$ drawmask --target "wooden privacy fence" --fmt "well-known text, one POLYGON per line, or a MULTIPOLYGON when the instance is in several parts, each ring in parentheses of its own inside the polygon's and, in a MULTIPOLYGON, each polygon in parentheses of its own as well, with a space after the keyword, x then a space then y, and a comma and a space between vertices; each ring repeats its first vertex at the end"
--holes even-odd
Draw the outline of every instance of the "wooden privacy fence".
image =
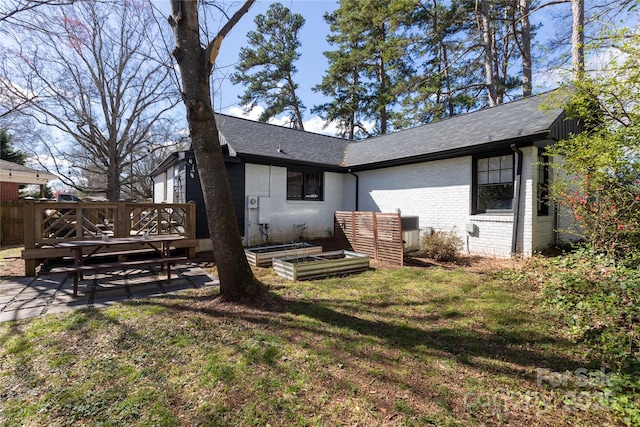
POLYGON ((355 252, 366 254, 376 260, 403 266, 403 244, 400 214, 396 213, 362 212, 336 211, 334 215, 334 234, 337 244, 348 247, 355 252))
POLYGON ((0 244, 22 244, 24 241, 24 236, 23 232, 24 228, 24 220, 23 211, 24 203, 21 199, 20 201, 4 201, 0 203, 0 244))
POLYGON ((29 276, 35 275, 36 261, 68 255, 70 250, 53 247, 60 242, 101 238, 103 234, 113 237, 127 237, 141 235, 146 232, 152 235, 173 234, 184 236, 184 240, 177 241, 175 246, 189 249, 189 257, 194 258, 197 244, 195 237, 195 203, 175 204, 136 203, 126 202, 54 202, 29 200, 24 202, 23 216, 24 220, 24 250, 21 257, 25 259, 25 273, 29 276))

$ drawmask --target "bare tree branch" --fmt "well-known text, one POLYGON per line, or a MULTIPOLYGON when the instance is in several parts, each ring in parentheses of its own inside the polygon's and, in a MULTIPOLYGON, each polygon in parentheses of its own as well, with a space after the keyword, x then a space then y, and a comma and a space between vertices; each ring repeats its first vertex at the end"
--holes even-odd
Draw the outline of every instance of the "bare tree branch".
POLYGON ((43 7, 25 12, 38 28, 10 27, 9 35, 13 41, 4 45, 3 53, 7 63, 0 84, 4 92, 26 104, 20 113, 49 128, 56 129, 67 141, 45 147, 49 155, 63 160, 55 163, 56 173, 63 175, 65 165, 74 164, 75 171, 84 171, 87 182, 76 179, 73 186, 89 191, 104 191, 109 200, 122 198, 122 187, 128 187, 131 196, 135 185, 134 165, 149 157, 146 147, 156 141, 158 128, 171 120, 167 114, 176 106, 180 99, 169 77, 171 68, 169 58, 162 62, 152 44, 157 32, 148 3, 141 0, 106 5, 101 2, 80 2, 64 7, 43 7))

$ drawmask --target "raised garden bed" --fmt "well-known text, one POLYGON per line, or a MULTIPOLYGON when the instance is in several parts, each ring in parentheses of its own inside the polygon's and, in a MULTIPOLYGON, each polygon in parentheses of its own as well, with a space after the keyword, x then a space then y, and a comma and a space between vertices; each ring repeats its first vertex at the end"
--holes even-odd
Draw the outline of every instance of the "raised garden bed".
POLYGON ((282 277, 291 280, 301 280, 331 276, 332 275, 349 273, 363 271, 369 268, 369 255, 341 250, 339 251, 325 252, 320 254, 273 259, 273 267, 275 272, 282 277))
POLYGON ((303 256, 322 253, 322 246, 316 246, 306 243, 291 243, 289 244, 283 244, 267 246, 254 247, 245 249, 245 254, 250 264, 254 266, 267 267, 272 265, 273 258, 294 257, 303 256))

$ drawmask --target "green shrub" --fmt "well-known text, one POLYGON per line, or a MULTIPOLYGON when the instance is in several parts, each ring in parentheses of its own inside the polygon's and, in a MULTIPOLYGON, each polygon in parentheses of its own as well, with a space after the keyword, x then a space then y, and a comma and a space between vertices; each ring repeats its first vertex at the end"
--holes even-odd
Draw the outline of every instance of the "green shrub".
POLYGON ((574 252, 550 260, 537 263, 530 277, 544 286, 544 302, 547 307, 560 315, 564 326, 574 340, 587 343, 590 358, 600 363, 602 367, 615 373, 616 381, 614 388, 610 383, 602 391, 611 397, 603 402, 620 415, 627 424, 640 425, 640 274, 635 256, 620 260, 597 252, 590 248, 582 248, 574 252))
POLYGON ((437 261, 447 262, 456 261, 459 255, 459 251, 463 248, 463 244, 462 239, 456 234, 455 229, 450 231, 436 231, 430 235, 425 234, 422 240, 422 251, 424 255, 437 261))

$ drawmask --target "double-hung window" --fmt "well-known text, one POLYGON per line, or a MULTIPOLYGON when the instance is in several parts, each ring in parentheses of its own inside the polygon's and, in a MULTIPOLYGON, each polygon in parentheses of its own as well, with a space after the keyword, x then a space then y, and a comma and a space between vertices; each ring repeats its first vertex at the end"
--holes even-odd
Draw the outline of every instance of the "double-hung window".
POLYGON ((549 216, 549 156, 539 155, 538 158, 538 165, 537 196, 537 210, 538 216, 549 216))
POLYGON ((513 206, 514 188, 514 154, 504 154, 487 157, 475 157, 473 170, 474 176, 473 182, 474 186, 473 197, 473 213, 489 213, 493 212, 498 213, 512 210, 513 206))
POLYGON ((322 172, 302 171, 304 170, 287 169, 287 200, 304 200, 323 201, 323 189, 324 179, 322 172))

